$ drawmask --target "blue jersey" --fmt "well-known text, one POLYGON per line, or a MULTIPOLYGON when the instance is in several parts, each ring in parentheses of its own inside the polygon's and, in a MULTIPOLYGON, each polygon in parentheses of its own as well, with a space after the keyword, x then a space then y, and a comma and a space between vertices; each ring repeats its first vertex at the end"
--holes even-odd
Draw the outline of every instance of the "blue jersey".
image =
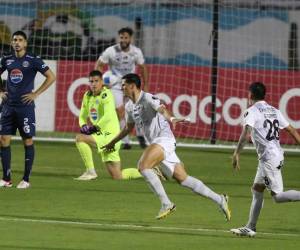
MULTIPOLYGON (((43 62, 43 60, 39 57, 32 55, 26 53, 23 57, 19 58, 12 54, 3 57, 0 62, 0 74, 7 70, 8 74, 6 87, 8 94, 7 104, 11 106, 24 106, 29 104, 24 104, 21 98, 23 94, 31 93, 34 88, 34 79, 38 71, 43 74, 50 68, 43 62)), ((34 103, 30 103, 29 105, 34 105, 34 103)))

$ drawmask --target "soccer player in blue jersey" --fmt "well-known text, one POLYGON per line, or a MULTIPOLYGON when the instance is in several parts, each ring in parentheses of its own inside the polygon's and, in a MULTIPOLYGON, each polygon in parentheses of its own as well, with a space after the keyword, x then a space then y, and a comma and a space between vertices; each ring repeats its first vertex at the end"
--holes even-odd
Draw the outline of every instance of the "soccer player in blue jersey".
POLYGON ((26 34, 22 31, 16 31, 12 36, 12 40, 11 44, 14 52, 1 58, 0 65, 0 76, 6 69, 8 72, 8 76, 6 84, 6 92, 0 90, 0 98, 5 101, 0 122, 1 148, 1 160, 3 171, 3 178, 0 182, 0 187, 12 187, 11 176, 11 151, 10 144, 12 135, 16 135, 17 128, 23 140, 25 151, 25 162, 24 175, 21 181, 16 187, 22 189, 30 187, 29 178, 31 172, 34 159, 34 148, 32 136, 35 136, 35 107, 34 100, 50 86, 55 80, 55 75, 43 61, 41 58, 30 54, 26 52, 27 44, 27 39, 26 34), (38 71, 46 77, 45 81, 34 91, 34 79, 38 71))

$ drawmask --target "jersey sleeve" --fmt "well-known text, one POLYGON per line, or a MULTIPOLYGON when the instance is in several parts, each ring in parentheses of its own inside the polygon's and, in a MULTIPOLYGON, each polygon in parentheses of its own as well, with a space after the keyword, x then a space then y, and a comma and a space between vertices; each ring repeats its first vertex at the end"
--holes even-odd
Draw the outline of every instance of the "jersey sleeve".
POLYGON ((81 127, 85 124, 87 124, 88 112, 88 100, 87 100, 88 98, 87 93, 85 93, 82 101, 79 117, 79 126, 81 127))
POLYGON ((6 64, 4 58, 1 58, 0 61, 0 74, 2 74, 6 69, 6 64))
POLYGON ((36 70, 43 74, 50 68, 45 64, 45 62, 39 57, 35 57, 34 59, 34 63, 36 70))
POLYGON ((108 48, 104 51, 103 51, 101 55, 100 55, 98 60, 105 64, 108 64, 109 62, 110 57, 112 53, 111 54, 111 50, 112 49, 108 48))
POLYGON ((285 119, 281 112, 278 110, 278 114, 279 128, 282 129, 283 129, 289 126, 289 122, 285 119))
POLYGON ((255 123, 255 116, 253 110, 250 108, 246 110, 243 117, 243 126, 249 125, 250 127, 254 127, 255 123))
POLYGON ((142 52, 141 49, 137 48, 136 52, 137 52, 136 64, 137 63, 139 65, 141 65, 145 63, 145 60, 142 52))
POLYGON ((147 93, 146 95, 146 99, 147 101, 154 110, 157 111, 161 105, 161 103, 159 99, 160 98, 158 98, 155 96, 151 94, 147 93))

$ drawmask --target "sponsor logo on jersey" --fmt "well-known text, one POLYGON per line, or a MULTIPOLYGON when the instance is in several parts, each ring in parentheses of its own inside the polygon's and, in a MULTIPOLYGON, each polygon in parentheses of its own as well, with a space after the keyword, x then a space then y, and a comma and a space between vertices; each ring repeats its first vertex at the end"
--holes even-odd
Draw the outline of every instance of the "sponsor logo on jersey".
POLYGON ((11 82, 16 84, 21 82, 23 78, 23 74, 21 70, 17 69, 13 69, 10 73, 10 76, 11 82))
POLYGON ((26 67, 30 67, 28 66, 30 65, 28 61, 24 61, 22 64, 22 66, 26 68, 26 67))
POLYGON ((247 117, 249 113, 248 114, 248 110, 244 115, 244 117, 247 117))
POLYGON ((15 61, 12 59, 8 59, 6 62, 6 64, 7 66, 13 63, 15 61))
POLYGON ((91 108, 90 111, 90 115, 91 119, 95 121, 96 119, 97 121, 97 110, 95 108, 91 108))

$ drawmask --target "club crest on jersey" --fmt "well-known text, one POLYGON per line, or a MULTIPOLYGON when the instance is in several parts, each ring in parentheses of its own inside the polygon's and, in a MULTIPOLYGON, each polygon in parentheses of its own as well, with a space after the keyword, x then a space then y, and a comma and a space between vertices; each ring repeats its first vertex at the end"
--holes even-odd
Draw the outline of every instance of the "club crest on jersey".
POLYGON ((30 65, 28 61, 24 61, 22 64, 22 66, 26 68, 26 67, 30 67, 28 66, 30 65))
POLYGON ((13 69, 10 73, 10 76, 11 82, 16 84, 21 82, 23 78, 23 74, 21 70, 17 69, 13 69))
POLYGON ((91 108, 90 111, 90 115, 91 119, 95 121, 96 119, 97 121, 97 110, 95 108, 91 108))

